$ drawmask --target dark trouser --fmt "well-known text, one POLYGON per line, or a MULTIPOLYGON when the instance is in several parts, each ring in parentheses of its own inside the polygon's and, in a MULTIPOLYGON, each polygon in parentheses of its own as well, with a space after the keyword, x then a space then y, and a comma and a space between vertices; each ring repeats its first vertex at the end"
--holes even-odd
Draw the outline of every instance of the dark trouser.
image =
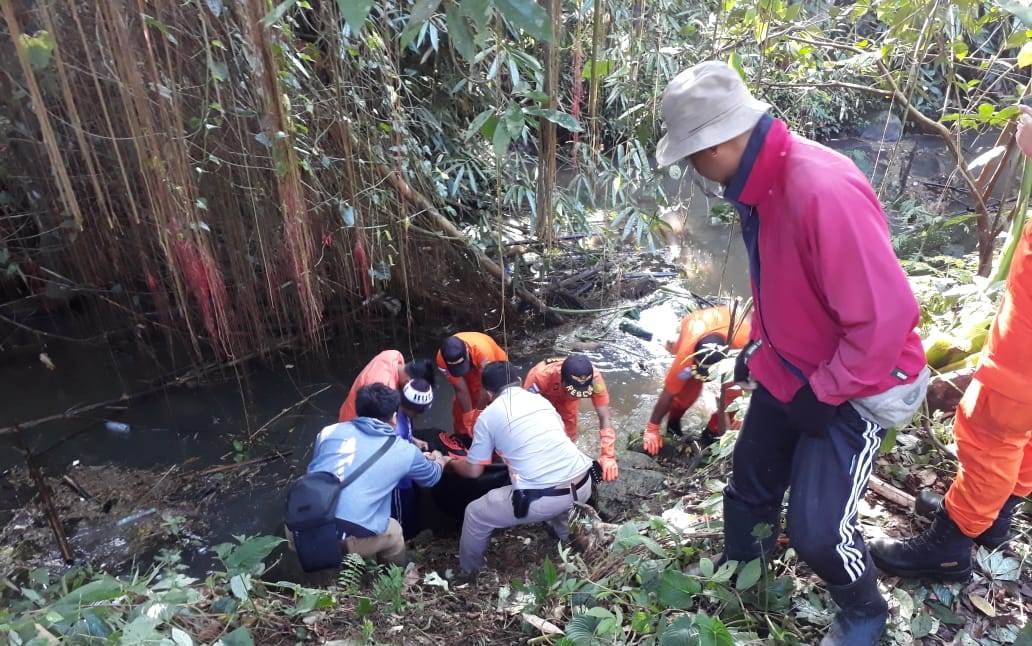
POLYGON ((843 585, 857 581, 867 566, 866 546, 856 526, 858 503, 864 493, 884 432, 879 426, 862 418, 849 403, 840 406, 832 423, 823 435, 816 437, 804 434, 792 427, 787 417, 787 405, 780 402, 761 386, 754 392, 733 454, 733 475, 724 493, 728 498, 755 512, 756 523, 767 522, 770 508, 779 509, 786 489, 790 487, 787 528, 791 545, 812 570, 830 584, 843 585))
POLYGON ((406 488, 397 487, 392 494, 391 517, 397 520, 403 529, 403 535, 406 540, 410 539, 417 535, 421 530, 419 503, 420 493, 417 485, 413 484, 406 488))

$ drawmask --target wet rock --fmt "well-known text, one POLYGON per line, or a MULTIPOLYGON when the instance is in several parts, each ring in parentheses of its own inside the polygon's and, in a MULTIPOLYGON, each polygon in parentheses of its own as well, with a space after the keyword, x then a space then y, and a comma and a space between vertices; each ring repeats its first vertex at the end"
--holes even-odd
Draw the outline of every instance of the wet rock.
POLYGON ((634 451, 629 451, 619 456, 620 476, 616 481, 601 483, 596 490, 595 507, 602 519, 609 522, 619 522, 635 514, 640 507, 642 502, 663 489, 665 477, 654 460, 648 456, 634 451))
POLYGON ((903 127, 901 120, 894 114, 889 111, 882 111, 875 114, 861 132, 860 137, 868 141, 879 142, 896 142, 902 137, 903 127))

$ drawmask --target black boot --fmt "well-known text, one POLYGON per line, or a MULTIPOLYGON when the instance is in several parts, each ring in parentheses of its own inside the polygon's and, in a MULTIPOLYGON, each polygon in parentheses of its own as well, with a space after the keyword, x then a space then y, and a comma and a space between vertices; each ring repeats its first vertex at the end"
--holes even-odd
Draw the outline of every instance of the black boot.
POLYGON ((743 563, 751 561, 763 555, 769 555, 773 550, 780 532, 780 507, 752 508, 730 497, 725 492, 723 500, 725 551, 720 560, 721 564, 729 559, 743 563), (769 524, 771 532, 769 536, 761 540, 752 535, 757 524, 769 524))
POLYGON ((1012 495, 1004 504, 996 519, 990 527, 974 539, 977 544, 991 550, 998 549, 1010 540, 1010 532, 1013 516, 1018 506, 1023 502, 1024 498, 1012 495))
POLYGON ((875 569, 868 558, 867 567, 859 579, 847 585, 828 585, 829 592, 839 607, 832 624, 821 642, 821 646, 875 646, 883 633, 888 613, 888 606, 878 589, 875 569))
POLYGON ((974 541, 962 533, 958 527, 948 515, 944 507, 940 507, 930 527, 923 532, 911 538, 900 540, 881 538, 870 541, 869 548, 872 556, 879 569, 889 574, 909 578, 929 578, 953 581, 963 581, 968 579, 972 571, 971 554, 974 541))
POLYGON ((673 436, 681 437, 683 436, 682 421, 682 417, 674 417, 672 416, 668 418, 666 427, 667 433, 673 436))
POLYGON ((708 427, 703 429, 699 435, 698 440, 700 447, 705 448, 719 441, 721 436, 714 434, 708 427))

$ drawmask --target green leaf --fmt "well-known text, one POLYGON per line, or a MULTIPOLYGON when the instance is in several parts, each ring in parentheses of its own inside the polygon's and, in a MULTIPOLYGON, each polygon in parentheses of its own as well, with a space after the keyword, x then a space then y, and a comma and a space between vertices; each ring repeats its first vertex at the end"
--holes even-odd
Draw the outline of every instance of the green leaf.
POLYGON ((489 108, 478 114, 470 124, 465 133, 464 138, 469 139, 479 132, 489 138, 493 135, 493 127, 489 133, 485 132, 484 128, 487 123, 494 115, 494 108, 489 108))
POLYGON ((736 581, 736 589, 740 591, 747 590, 755 585, 759 580, 762 574, 763 566, 761 559, 757 558, 746 564, 740 572, 736 581))
POLYGON ((543 118, 556 124, 571 132, 581 132, 582 129, 578 121, 571 115, 560 111, 540 108, 528 108, 523 111, 529 114, 543 118))
POLYGON ((733 578, 738 563, 735 561, 727 561, 717 570, 711 578, 715 583, 725 583, 729 581, 733 578))
POLYGON ((505 120, 505 125, 511 139, 518 139, 522 134, 525 124, 524 111, 517 105, 511 105, 506 111, 504 116, 505 120))
POLYGON ((714 563, 711 559, 707 558, 701 558, 699 565, 700 572, 703 577, 709 578, 713 576, 715 569, 714 563))
POLYGON ((539 41, 550 42, 552 38, 551 29, 547 13, 535 0, 494 0, 494 4, 507 20, 516 27, 524 31, 539 41))
POLYGON ((594 641, 595 630, 602 620, 588 615, 580 614, 572 617, 565 627, 564 631, 567 639, 568 639, 578 646, 591 646, 594 641))
POLYGON ((1004 10, 1020 19, 1024 23, 1026 27, 1032 27, 1032 7, 1022 2, 1015 0, 997 0, 997 4, 1004 10))
POLYGON ((944 605, 937 603, 931 602, 926 604, 933 615, 943 623, 951 625, 964 625, 966 621, 949 608, 944 605))
POLYGON ((46 68, 50 63, 55 46, 55 42, 49 32, 41 30, 32 35, 24 34, 20 34, 20 41, 31 67, 36 71, 40 71, 46 68))
POLYGON ((372 0, 337 0, 338 9, 351 31, 356 34, 360 33, 365 21, 369 14, 373 4, 372 0))
POLYGON ((172 641, 178 646, 193 646, 193 641, 189 634, 178 628, 172 626, 171 633, 172 641))
POLYGON ((231 577, 238 574, 256 574, 259 567, 274 549, 285 541, 281 538, 273 536, 257 536, 244 539, 238 545, 222 544, 217 549, 219 556, 223 561, 227 569, 227 574, 231 577))
POLYGON ((511 137, 507 128, 505 127, 495 127, 494 134, 492 140, 493 147, 496 157, 501 158, 505 156, 511 141, 511 137))
POLYGON ((720 619, 716 617, 712 617, 700 612, 695 617, 693 623, 698 628, 699 646, 734 646, 734 639, 727 628, 720 619))
POLYGON ((262 19, 262 24, 266 27, 270 27, 280 21, 292 7, 297 4, 298 0, 285 0, 280 3, 262 19))
POLYGON ((114 578, 106 576, 79 587, 63 597, 54 605, 54 609, 61 612, 100 602, 116 599, 126 594, 126 587, 114 578))
POLYGON ((698 643, 698 634, 690 615, 683 615, 665 627, 659 637, 658 642, 659 646, 694 646, 698 643))
POLYGON ((937 623, 931 616, 924 614, 920 614, 912 619, 910 623, 912 638, 919 639, 928 636, 937 628, 937 623))
POLYGON ((1032 41, 1031 41, 1024 44, 1019 52, 1017 59, 1018 67, 1023 68, 1032 65, 1032 41))
POLYGON ((449 37, 454 47, 462 57, 468 61, 472 62, 477 54, 473 35, 468 26, 458 6, 453 2, 448 5, 446 12, 446 23, 449 37))
POLYGON ((162 642, 162 637, 157 630, 157 626, 161 623, 160 620, 144 616, 140 616, 125 626, 122 632, 122 636, 118 643, 123 646, 131 646, 147 644, 154 644, 162 642))
POLYGON ((584 65, 582 72, 582 80, 590 80, 596 77, 601 78, 609 74, 613 66, 613 61, 609 60, 596 60, 593 62, 589 62, 584 65))
POLYGON ((406 48, 412 43, 422 27, 433 15, 442 0, 419 0, 410 13, 406 26, 400 36, 399 45, 402 49, 406 48))
POLYGON ((214 646, 255 646, 250 633, 245 627, 240 627, 229 633, 216 642, 214 646))
POLYGON ((742 80, 746 82, 746 74, 742 62, 741 56, 737 52, 733 51, 730 55, 728 60, 728 64, 737 71, 742 80))
POLYGON ((995 113, 995 106, 987 103, 981 103, 977 109, 977 113, 979 120, 984 122, 990 120, 995 113))
POLYGON ((694 596, 701 592, 701 585, 695 578, 691 577, 676 569, 668 569, 661 575, 657 592, 657 598, 660 604, 668 608, 681 609, 693 606, 694 596))
POLYGON ((230 580, 230 587, 234 596, 241 600, 246 600, 248 597, 248 586, 244 579, 243 575, 234 575, 230 580))
POLYGON ((473 20, 479 31, 482 30, 487 26, 491 13, 491 7, 490 0, 462 0, 460 7, 460 13, 465 16, 473 20))

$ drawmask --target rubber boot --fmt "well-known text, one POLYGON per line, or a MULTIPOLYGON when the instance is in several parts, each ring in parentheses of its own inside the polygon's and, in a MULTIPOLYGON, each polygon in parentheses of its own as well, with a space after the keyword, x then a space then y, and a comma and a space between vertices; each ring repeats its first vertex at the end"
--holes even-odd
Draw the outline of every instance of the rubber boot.
POLYGON ((888 606, 878 589, 875 569, 868 558, 867 568, 858 580, 846 585, 828 585, 829 592, 839 607, 832 624, 821 642, 821 646, 876 646, 884 630, 888 614, 888 606))
POLYGON ((1023 502, 1024 498, 1012 495, 1004 504, 993 524, 975 539, 975 543, 990 550, 995 550, 1005 545, 1011 538, 1010 533, 1013 517, 1019 505, 1023 502))
POLYGON ((730 560, 734 560, 743 563, 751 561, 763 555, 769 555, 773 550, 780 532, 780 507, 752 508, 730 497, 725 492, 723 501, 725 552, 720 559, 718 565, 730 560), (771 529, 770 536, 761 540, 753 535, 754 528, 759 524, 769 524, 771 529))
POLYGON ((675 436, 681 437, 683 436, 682 421, 681 417, 670 416, 667 421, 666 428, 668 434, 675 436))
POLYGON ((972 572, 971 551, 975 541, 962 533, 959 528, 949 517, 944 507, 940 507, 936 514, 930 527, 916 536, 901 540, 882 538, 870 541, 869 550, 878 568, 889 574, 907 578, 928 578, 952 581, 966 581, 972 572))

